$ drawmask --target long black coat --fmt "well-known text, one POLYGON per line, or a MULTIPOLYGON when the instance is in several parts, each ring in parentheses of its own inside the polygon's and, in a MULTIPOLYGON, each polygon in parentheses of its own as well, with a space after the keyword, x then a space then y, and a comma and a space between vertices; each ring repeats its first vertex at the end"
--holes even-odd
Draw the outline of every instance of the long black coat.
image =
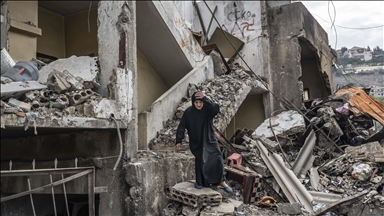
POLYGON ((224 173, 223 161, 222 157, 215 134, 213 126, 213 118, 219 113, 220 109, 218 104, 205 97, 201 99, 204 103, 203 108, 199 111, 193 104, 195 99, 193 94, 192 99, 192 106, 186 109, 182 117, 176 133, 176 144, 181 143, 184 138, 185 128, 188 132, 190 150, 195 157, 201 161, 202 165, 202 169, 205 181, 208 184, 217 185, 224 181, 223 173, 224 173))

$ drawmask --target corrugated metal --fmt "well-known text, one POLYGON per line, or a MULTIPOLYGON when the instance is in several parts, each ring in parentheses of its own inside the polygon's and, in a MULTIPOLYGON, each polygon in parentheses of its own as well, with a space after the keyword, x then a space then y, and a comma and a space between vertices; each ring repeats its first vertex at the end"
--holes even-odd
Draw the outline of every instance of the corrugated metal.
POLYGON ((256 145, 260 152, 262 158, 265 163, 271 172, 277 182, 290 202, 291 203, 295 203, 297 202, 303 205, 305 209, 309 212, 313 213, 313 208, 312 204, 313 198, 312 196, 301 183, 294 173, 292 171, 285 167, 283 160, 279 155, 269 151, 263 145, 260 141, 256 141, 256 145))
POLYGON ((364 90, 359 88, 353 87, 352 88, 346 89, 342 89, 338 90, 332 98, 334 99, 339 98, 343 99, 344 101, 349 103, 350 105, 350 110, 357 116, 361 115, 362 114, 368 114, 371 116, 383 125, 384 125, 384 104, 366 94, 364 90))
POLYGON ((315 158, 312 154, 312 151, 316 143, 316 137, 315 133, 312 129, 310 133, 308 136, 305 141, 305 142, 298 155, 292 167, 292 171, 297 175, 295 176, 305 175, 305 174, 312 166, 313 162, 315 158))
POLYGON ((342 199, 342 196, 338 194, 327 193, 314 191, 309 191, 309 192, 312 196, 315 203, 328 204, 330 204, 338 201, 342 199))

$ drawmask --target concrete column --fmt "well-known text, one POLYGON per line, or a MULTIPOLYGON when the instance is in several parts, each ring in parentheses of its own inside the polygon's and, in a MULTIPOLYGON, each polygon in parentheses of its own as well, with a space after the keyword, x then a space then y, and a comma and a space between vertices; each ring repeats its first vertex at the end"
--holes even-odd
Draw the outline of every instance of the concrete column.
MULTIPOLYGON (((122 129, 123 142, 125 143, 123 151, 123 157, 129 159, 136 157, 138 148, 137 115, 137 87, 136 34, 136 1, 100 1, 98 9, 98 39, 100 71, 101 71, 100 80, 101 87, 99 92, 104 96, 111 96, 110 99, 116 100, 118 106, 125 110, 127 113, 126 127, 122 129), (118 92, 108 92, 108 86, 113 86, 118 92), (118 96, 118 98, 113 97, 118 96)), ((117 180, 115 185, 118 190, 117 194, 108 193, 100 195, 100 200, 99 215, 127 215, 123 197, 126 192, 126 182, 120 177, 124 169, 122 165, 125 161, 122 159, 121 163, 114 172, 114 176, 117 180)), ((119 143, 110 143, 110 145, 119 145, 119 143)))
POLYGON ((0 49, 5 48, 8 50, 8 44, 7 46, 8 38, 8 8, 7 1, 1 1, 1 23, 0 27, 1 33, 1 45, 0 49))

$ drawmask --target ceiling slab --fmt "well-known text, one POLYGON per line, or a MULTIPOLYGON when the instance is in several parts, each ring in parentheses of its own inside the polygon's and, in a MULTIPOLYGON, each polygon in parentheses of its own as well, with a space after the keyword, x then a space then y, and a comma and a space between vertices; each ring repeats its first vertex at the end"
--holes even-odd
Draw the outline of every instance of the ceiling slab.
POLYGON ((89 9, 91 5, 91 9, 97 8, 98 6, 98 2, 100 1, 38 1, 38 6, 39 6, 46 9, 63 16, 67 16, 75 14, 81 12, 89 10, 89 9))

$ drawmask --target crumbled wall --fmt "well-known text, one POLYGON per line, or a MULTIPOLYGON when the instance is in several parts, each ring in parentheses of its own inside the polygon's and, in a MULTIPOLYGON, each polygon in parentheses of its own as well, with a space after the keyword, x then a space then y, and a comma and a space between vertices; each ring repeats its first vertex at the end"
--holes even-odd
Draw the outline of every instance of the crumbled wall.
POLYGON ((128 185, 129 194, 126 198, 125 201, 127 205, 127 215, 136 215, 147 216, 158 215, 167 204, 168 200, 166 194, 170 187, 171 187, 177 183, 194 179, 194 158, 192 154, 187 154, 168 152, 159 152, 143 151, 138 153, 138 157, 125 165, 126 170, 126 174, 125 178, 128 185))
MULTIPOLYGON (((301 60, 299 39, 305 40, 315 48, 319 59, 319 67, 322 73, 326 73, 329 77, 330 83, 332 83, 331 64, 331 50, 328 45, 328 38, 326 33, 300 1, 299 2, 268 9, 267 26, 269 37, 269 60, 268 62, 269 68, 266 74, 270 81, 271 89, 277 97, 281 98, 285 97, 298 107, 301 107, 303 98, 299 96, 303 93, 301 60)), ((271 96, 271 111, 280 109, 280 102, 271 96)))

